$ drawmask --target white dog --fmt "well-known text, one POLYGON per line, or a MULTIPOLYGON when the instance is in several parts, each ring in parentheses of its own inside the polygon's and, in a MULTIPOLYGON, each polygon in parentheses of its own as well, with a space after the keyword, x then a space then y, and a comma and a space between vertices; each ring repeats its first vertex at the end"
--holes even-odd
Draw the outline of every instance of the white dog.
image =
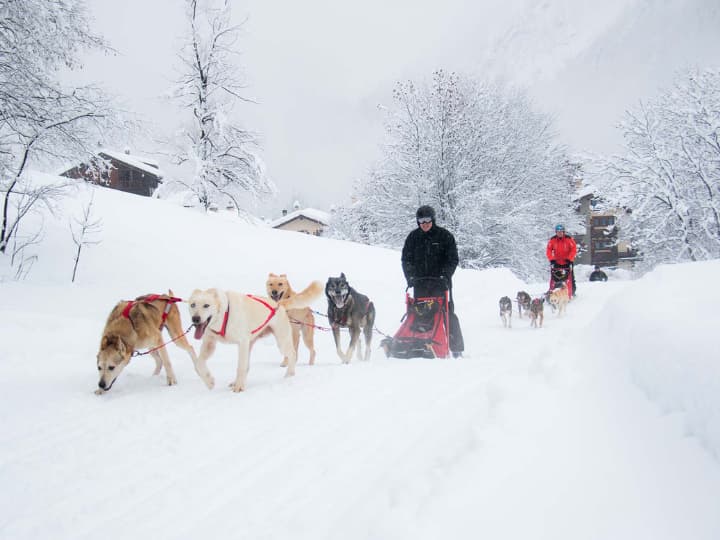
POLYGON ((299 309, 307 306, 323 293, 323 285, 317 281, 311 283, 306 289, 286 300, 276 302, 269 298, 216 289, 195 290, 188 300, 190 315, 195 328, 195 339, 204 339, 195 366, 196 371, 209 388, 213 388, 214 380, 207 366, 207 360, 214 352, 217 342, 238 344, 238 361, 236 378, 231 385, 234 392, 243 391, 246 387, 250 351, 253 343, 260 336, 269 333, 274 334, 279 349, 282 355, 288 358, 286 377, 294 376, 297 354, 293 345, 291 325, 285 309, 299 309))

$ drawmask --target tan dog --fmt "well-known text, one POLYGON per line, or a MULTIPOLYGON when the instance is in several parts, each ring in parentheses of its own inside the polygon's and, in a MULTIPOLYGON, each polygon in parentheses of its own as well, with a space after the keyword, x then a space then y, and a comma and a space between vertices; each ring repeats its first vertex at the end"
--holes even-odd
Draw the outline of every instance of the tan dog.
MULTIPOLYGON (((300 335, 302 334, 303 342, 310 352, 309 364, 313 366, 316 353, 314 347, 314 328, 315 322, 312 310, 308 307, 300 309, 288 309, 286 310, 291 323, 292 333, 292 342, 297 356, 299 349, 299 345, 300 335)), ((285 273, 278 275, 270 273, 266 281, 266 287, 267 295, 277 302, 290 299, 297 294, 292 288, 285 273)), ((283 367, 287 366, 289 360, 286 355, 280 365, 283 367)))
POLYGON ((162 367, 166 369, 167 385, 173 385, 177 383, 166 349, 163 344, 162 328, 166 327, 175 344, 188 352, 195 363, 197 359, 194 349, 184 337, 180 314, 175 302, 181 300, 175 298, 171 289, 169 295, 148 295, 139 297, 134 301, 119 301, 111 312, 105 325, 97 358, 99 376, 98 389, 94 392, 99 395, 110 390, 120 374, 128 364, 133 353, 138 349, 160 347, 151 353, 157 363, 153 375, 159 374, 162 367))
POLYGON ((561 286, 549 292, 549 301, 552 305, 558 309, 558 315, 559 317, 563 315, 569 302, 569 297, 567 285, 563 282, 561 286))
POLYGON ((258 337, 268 331, 274 334, 279 350, 288 360, 286 378, 295 374, 296 352, 292 343, 292 328, 285 309, 302 309, 322 294, 323 288, 321 282, 313 282, 306 289, 290 298, 276 303, 273 299, 217 289, 195 290, 188 301, 190 313, 195 329, 195 339, 203 339, 201 349, 195 365, 196 370, 209 388, 213 388, 214 380, 207 366, 207 360, 214 352, 217 342, 238 344, 238 362, 235 380, 230 385, 235 392, 243 391, 246 387, 251 346, 258 337))

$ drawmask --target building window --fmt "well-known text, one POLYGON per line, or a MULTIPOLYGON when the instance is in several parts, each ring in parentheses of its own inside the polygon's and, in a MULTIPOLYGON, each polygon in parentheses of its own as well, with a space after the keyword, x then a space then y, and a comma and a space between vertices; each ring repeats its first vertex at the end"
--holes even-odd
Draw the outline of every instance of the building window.
POLYGON ((131 171, 122 168, 119 172, 119 188, 129 188, 131 185, 131 171))
POLYGON ((615 223, 615 216, 594 216, 593 219, 593 227, 602 227, 613 226, 615 223))

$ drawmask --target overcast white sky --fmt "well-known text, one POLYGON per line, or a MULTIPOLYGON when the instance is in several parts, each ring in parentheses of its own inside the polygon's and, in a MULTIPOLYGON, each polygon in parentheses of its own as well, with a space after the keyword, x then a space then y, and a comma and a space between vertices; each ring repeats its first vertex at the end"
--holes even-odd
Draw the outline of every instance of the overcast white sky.
MULTIPOLYGON (((465 0, 369 0, 354 3, 326 0, 250 0, 233 2, 234 19, 247 18, 239 47, 248 86, 246 95, 260 103, 239 109, 245 127, 260 132, 267 170, 281 192, 265 212, 277 212, 297 198, 305 205, 324 209, 347 198, 352 180, 362 175, 375 157, 382 134, 382 114, 376 105, 389 104, 392 85, 399 79, 426 77, 437 67, 485 76, 500 77, 527 85, 539 108, 556 116, 560 140, 579 150, 607 151, 618 141, 614 125, 626 107, 651 95, 671 80, 673 72, 687 65, 720 65, 719 11, 716 0, 465 0)), ((186 16, 182 0, 87 0, 96 30, 120 53, 115 56, 90 56, 79 78, 99 82, 152 125, 157 133, 168 133, 177 127, 177 111, 160 97, 171 87, 186 16)), ((141 141, 133 151, 149 152, 153 147, 141 141)))

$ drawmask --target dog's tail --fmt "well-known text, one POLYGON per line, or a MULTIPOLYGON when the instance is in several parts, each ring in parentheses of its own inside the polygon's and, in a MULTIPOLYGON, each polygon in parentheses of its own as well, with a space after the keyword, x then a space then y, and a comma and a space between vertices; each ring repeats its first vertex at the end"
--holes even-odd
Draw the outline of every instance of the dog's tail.
POLYGON ((278 304, 288 309, 301 309, 309 306, 314 301, 321 296, 324 290, 323 284, 319 281, 313 281, 310 285, 300 292, 287 299, 281 300, 278 304))

